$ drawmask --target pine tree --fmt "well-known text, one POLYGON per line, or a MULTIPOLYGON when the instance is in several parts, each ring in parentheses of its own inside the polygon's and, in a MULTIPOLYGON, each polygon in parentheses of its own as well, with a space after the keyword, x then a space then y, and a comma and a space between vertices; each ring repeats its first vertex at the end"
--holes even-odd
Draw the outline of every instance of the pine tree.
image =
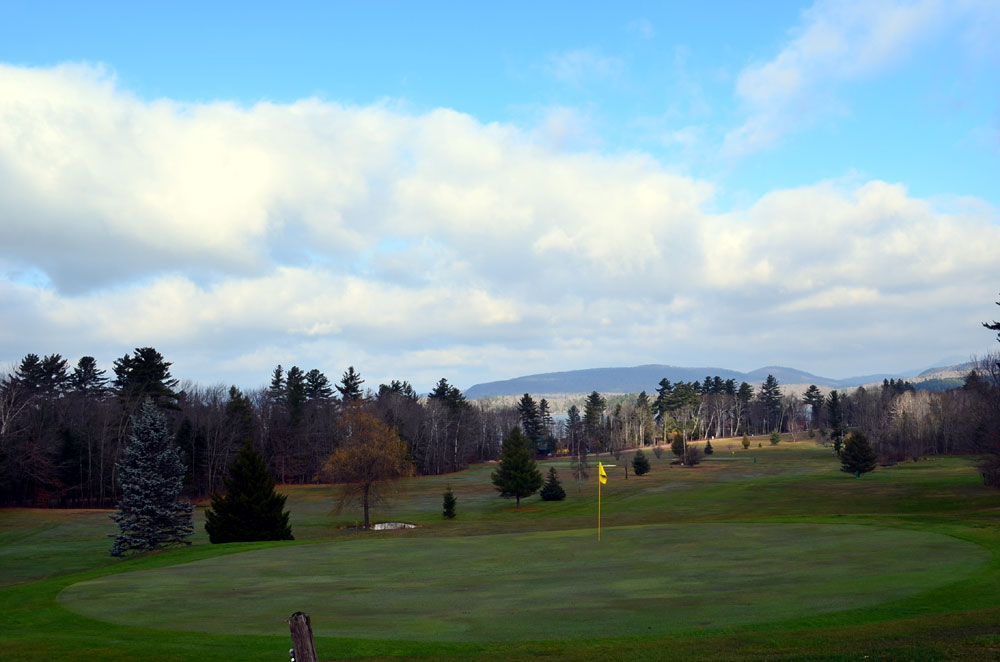
POLYGON ((777 430, 780 425, 781 409, 781 390, 778 381, 772 374, 768 374, 766 379, 762 384, 757 396, 763 406, 766 418, 767 425, 773 430, 777 430))
POLYGON ((133 419, 130 439, 117 466, 122 494, 118 513, 110 516, 120 528, 110 552, 112 556, 121 556, 131 551, 150 551, 169 544, 191 544, 184 539, 193 533, 192 504, 176 501, 183 487, 185 468, 180 459, 177 447, 172 440, 165 417, 160 414, 152 400, 147 399, 133 419))
POLYGON ((708 440, 704 449, 704 454, 707 455, 712 455, 714 452, 714 447, 713 449, 710 439, 709 442, 708 440))
POLYGON ((777 445, 781 442, 781 437, 780 433, 776 430, 774 430, 769 437, 769 441, 771 445, 777 445))
POLYGON ((363 397, 361 386, 364 382, 359 373, 356 372, 353 366, 349 366, 348 370, 343 373, 341 381, 335 388, 340 392, 342 401, 346 406, 359 400, 363 397))
POLYGON ((542 435, 542 425, 540 413, 537 404, 528 392, 524 394, 517 404, 517 409, 521 419, 521 427, 530 444, 537 449, 540 447, 543 440, 542 435))
POLYGON ((602 448, 604 413, 607 406, 606 400, 596 391, 592 391, 587 397, 585 401, 583 420, 583 428, 585 437, 588 442, 593 441, 597 448, 602 448))
POLYGON ((442 514, 445 519, 454 519, 456 516, 455 507, 456 509, 457 500, 449 484, 443 495, 443 510, 442 514))
POLYGON ((158 406, 178 410, 178 393, 174 390, 178 384, 178 380, 173 378, 169 369, 172 364, 165 361, 163 356, 152 347, 136 348, 134 356, 128 354, 114 361, 113 368, 115 375, 114 386, 127 411, 131 412, 136 409, 149 397, 158 406))
POLYGON ((843 472, 852 473, 858 475, 872 471, 876 466, 877 456, 866 436, 859 432, 852 432, 847 438, 840 456, 843 472))
POLYGON ((642 450, 638 450, 633 457, 632 464, 635 475, 640 476, 649 472, 650 468, 650 464, 648 459, 642 450))
POLYGON ((839 455, 841 452, 845 432, 843 406, 843 402, 837 390, 833 390, 827 397, 826 404, 832 429, 832 436, 835 452, 839 455))
POLYGON ((206 511, 205 528, 212 543, 244 542, 262 540, 293 540, 291 528, 288 523, 289 512, 283 510, 287 496, 275 493, 275 484, 266 467, 264 460, 248 440, 228 466, 227 475, 224 479, 225 495, 213 494, 210 509, 206 511))
POLYGON ((741 443, 744 449, 748 449, 750 445, 750 441, 747 435, 745 434, 744 433, 741 443))
POLYGON ((816 385, 810 385, 803 397, 803 403, 811 407, 811 426, 815 427, 819 425, 820 417, 824 400, 822 393, 816 385))
POLYGON ((539 493, 543 501, 560 501, 565 499, 566 494, 558 479, 557 473, 555 467, 550 467, 549 471, 544 484, 539 493))
POLYGON ((107 385, 106 371, 98 368, 94 357, 86 356, 80 358, 69 379, 70 384, 73 390, 79 393, 96 397, 103 396, 107 390, 107 385))
POLYGON ((328 400, 332 398, 333 392, 328 379, 322 372, 314 368, 309 371, 305 376, 305 392, 307 400, 311 401, 320 400, 328 400))
POLYGON ((518 509, 520 498, 529 496, 541 487, 543 480, 529 447, 529 443, 519 427, 514 427, 503 440, 500 462, 498 467, 491 475, 492 482, 503 498, 515 498, 518 509))

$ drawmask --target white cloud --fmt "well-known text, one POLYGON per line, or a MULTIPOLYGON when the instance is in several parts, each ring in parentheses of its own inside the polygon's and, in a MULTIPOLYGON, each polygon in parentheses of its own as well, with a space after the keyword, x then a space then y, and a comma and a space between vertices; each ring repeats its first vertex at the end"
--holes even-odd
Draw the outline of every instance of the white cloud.
POLYGON ((138 101, 102 71, 78 67, 33 70, 0 66, 0 342, 0 362, 16 361, 27 352, 97 355, 104 362, 136 346, 154 345, 175 363, 175 374, 208 382, 263 383, 269 362, 319 367, 335 377, 351 364, 367 375, 404 378, 426 388, 443 375, 458 384, 552 369, 655 362, 744 366, 828 355, 829 342, 857 337, 866 347, 850 359, 873 369, 891 368, 906 359, 886 328, 905 326, 912 342, 939 356, 965 351, 980 330, 974 323, 955 331, 955 320, 988 318, 1000 271, 991 249, 1000 243, 996 210, 979 200, 917 200, 900 185, 874 181, 853 185, 829 183, 769 193, 747 208, 711 214, 712 184, 670 173, 646 154, 569 153, 553 147, 535 131, 487 123, 444 108, 418 116, 379 106, 354 108, 316 100, 249 106, 138 101), (850 329, 839 327, 844 311, 865 316, 850 329))
POLYGON ((749 113, 746 122, 726 134, 725 151, 733 157, 764 149, 790 130, 825 113, 837 105, 829 88, 841 82, 874 76, 906 58, 913 49, 938 29, 955 9, 939 0, 852 2, 836 1, 820 1, 803 15, 803 23, 795 31, 795 35, 772 60, 745 68, 738 77, 735 92, 749 113))

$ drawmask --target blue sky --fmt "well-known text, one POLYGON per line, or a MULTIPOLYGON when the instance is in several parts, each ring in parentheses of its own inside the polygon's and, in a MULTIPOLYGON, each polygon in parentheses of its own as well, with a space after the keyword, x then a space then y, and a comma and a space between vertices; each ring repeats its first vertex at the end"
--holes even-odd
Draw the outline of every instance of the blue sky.
POLYGON ((779 362, 835 377, 910 368, 991 348, 989 335, 974 326, 994 313, 1000 268, 985 246, 998 244, 1000 147, 1000 9, 994 1, 720 3, 598 3, 176 4, 158 9, 123 3, 0 6, 0 155, 0 275, 0 313, 11 322, 0 335, 0 361, 12 363, 28 352, 96 355, 105 364, 135 346, 154 345, 175 362, 178 376, 255 386, 278 361, 338 374, 351 363, 376 382, 404 377, 424 389, 444 375, 460 386, 529 372, 657 362, 748 369, 779 362), (266 316, 249 302, 273 301, 266 316))

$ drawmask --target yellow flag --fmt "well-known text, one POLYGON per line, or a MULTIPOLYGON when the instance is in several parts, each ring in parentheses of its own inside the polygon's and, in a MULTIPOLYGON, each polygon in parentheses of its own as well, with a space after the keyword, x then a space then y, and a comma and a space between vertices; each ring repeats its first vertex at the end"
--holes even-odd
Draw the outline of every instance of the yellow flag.
POLYGON ((602 463, 599 462, 599 480, 601 484, 607 484, 607 475, 604 468, 602 463))

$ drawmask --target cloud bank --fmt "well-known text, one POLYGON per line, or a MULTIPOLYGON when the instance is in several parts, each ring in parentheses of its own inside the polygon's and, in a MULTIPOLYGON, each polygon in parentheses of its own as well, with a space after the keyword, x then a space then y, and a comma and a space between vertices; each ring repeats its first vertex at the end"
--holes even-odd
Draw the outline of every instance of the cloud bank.
POLYGON ((250 105, 138 99, 99 67, 68 65, 47 69, 0 66, 0 359, 14 362, 27 352, 97 355, 105 363, 136 346, 153 345, 174 361, 177 376, 259 385, 276 362, 320 368, 335 377, 352 363, 372 382, 403 377, 425 388, 442 376, 463 387, 484 380, 557 369, 656 362, 747 368, 780 361, 834 376, 909 367, 916 356, 942 356, 989 344, 978 328, 1000 283, 1000 232, 996 210, 976 199, 913 199, 900 184, 879 181, 831 182, 771 192, 744 208, 712 213, 713 183, 671 173, 647 153, 566 152, 531 128, 486 123, 446 108, 415 115, 386 104, 356 108, 318 99, 250 105))

